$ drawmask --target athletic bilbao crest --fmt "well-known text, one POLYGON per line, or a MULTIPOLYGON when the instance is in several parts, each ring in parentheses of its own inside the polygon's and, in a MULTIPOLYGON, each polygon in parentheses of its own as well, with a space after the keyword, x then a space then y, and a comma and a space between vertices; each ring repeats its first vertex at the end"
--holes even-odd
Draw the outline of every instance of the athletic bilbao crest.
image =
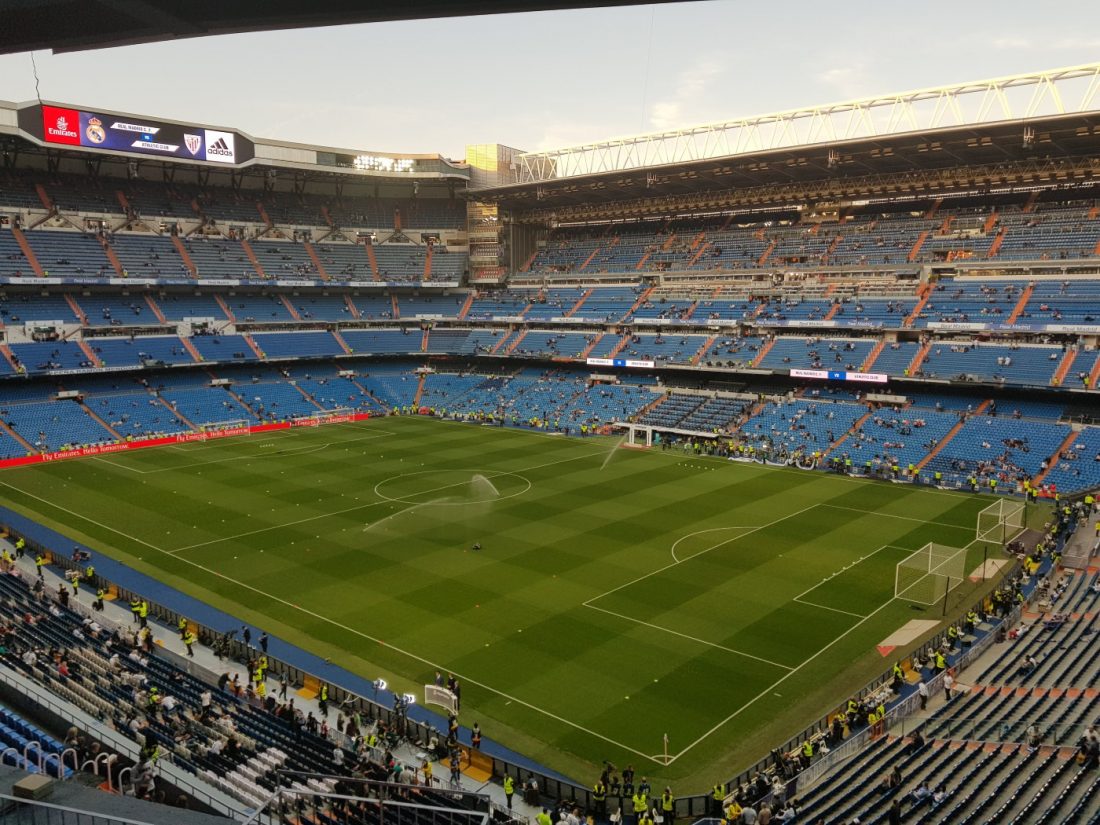
POLYGON ((202 140, 201 136, 192 134, 184 134, 184 143, 189 152, 194 156, 198 154, 202 147, 202 140))

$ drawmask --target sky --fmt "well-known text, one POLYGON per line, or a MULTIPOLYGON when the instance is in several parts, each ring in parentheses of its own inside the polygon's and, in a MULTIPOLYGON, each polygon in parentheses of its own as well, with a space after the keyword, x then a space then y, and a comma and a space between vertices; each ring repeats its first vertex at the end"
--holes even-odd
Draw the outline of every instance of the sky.
MULTIPOLYGON (((233 127, 256 137, 366 151, 439 153, 460 160, 468 143, 496 143, 536 150, 873 95, 1100 61, 1100 4, 1094 0, 1060 0, 1055 4, 1002 0, 995 4, 926 0, 922 3, 851 0, 833 3, 786 0, 782 3, 713 0, 702 2, 385 23, 213 37, 68 54, 35 53, 42 99, 206 125, 233 127)), ((16 103, 35 99, 30 53, 0 56, 1 96, 16 103)))

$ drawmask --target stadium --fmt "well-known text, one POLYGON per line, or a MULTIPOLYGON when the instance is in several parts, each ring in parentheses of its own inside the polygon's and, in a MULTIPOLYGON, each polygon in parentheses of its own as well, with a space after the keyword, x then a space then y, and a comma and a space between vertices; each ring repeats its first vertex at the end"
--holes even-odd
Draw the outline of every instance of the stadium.
MULTIPOLYGON (((70 99, 0 102, 0 647, 0 817, 20 822, 520 825, 703 822, 1100 823, 1099 661, 1100 425, 1100 62, 888 94, 547 150, 471 143, 462 157, 315 145, 252 134, 250 123, 198 123, 177 117, 167 96, 129 113, 70 99)), ((219 33, 388 19, 334 5, 184 21, 151 17, 144 3, 131 19, 75 16, 51 35, 23 8, 0 40, 3 50, 78 49, 219 33)), ((483 11, 426 3, 404 17, 483 11)))

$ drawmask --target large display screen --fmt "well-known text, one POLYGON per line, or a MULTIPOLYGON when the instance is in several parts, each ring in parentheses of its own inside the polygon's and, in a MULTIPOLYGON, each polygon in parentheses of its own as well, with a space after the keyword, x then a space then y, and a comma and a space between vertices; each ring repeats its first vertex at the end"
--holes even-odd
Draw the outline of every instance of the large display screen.
POLYGON ((238 163, 253 157, 252 144, 233 132, 161 122, 128 116, 116 116, 64 107, 42 105, 43 139, 49 143, 69 145, 228 164, 238 163))
POLYGON ((888 378, 887 374, 872 374, 855 372, 800 369, 790 369, 790 377, 842 381, 853 381, 877 383, 887 383, 888 378))
POLYGON ((607 358, 594 358, 590 357, 586 359, 587 365, 594 366, 606 366, 649 369, 655 368, 655 362, 650 360, 611 359, 607 358))

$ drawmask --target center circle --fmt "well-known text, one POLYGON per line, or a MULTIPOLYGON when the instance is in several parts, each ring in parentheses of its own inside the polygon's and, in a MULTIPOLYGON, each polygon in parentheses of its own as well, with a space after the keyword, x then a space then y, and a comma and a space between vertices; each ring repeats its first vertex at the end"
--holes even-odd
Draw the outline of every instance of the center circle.
POLYGON ((384 479, 375 485, 374 493, 383 500, 416 505, 468 506, 472 504, 487 503, 513 498, 524 494, 532 488, 530 479, 516 473, 487 471, 475 469, 442 469, 419 471, 401 474, 384 479))

